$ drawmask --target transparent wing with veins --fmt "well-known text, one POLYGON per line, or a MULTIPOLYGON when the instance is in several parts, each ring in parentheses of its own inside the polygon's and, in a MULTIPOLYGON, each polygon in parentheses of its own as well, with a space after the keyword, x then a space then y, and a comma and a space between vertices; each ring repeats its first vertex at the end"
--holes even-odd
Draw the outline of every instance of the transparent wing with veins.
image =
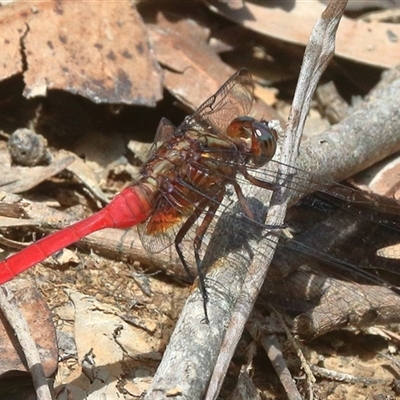
POLYGON ((212 96, 207 100, 191 115, 186 117, 180 125, 176 127, 166 118, 161 119, 156 132, 154 141, 149 153, 149 158, 157 152, 158 148, 170 140, 173 135, 182 136, 190 129, 211 133, 215 134, 219 136, 224 136, 227 128, 235 117, 248 115, 251 109, 253 101, 254 83, 251 74, 245 69, 241 69, 235 74, 212 96))
MULTIPOLYGON (((200 133, 210 133, 219 136, 225 136, 226 129, 233 119, 239 116, 246 116, 249 112, 251 108, 253 99, 254 85, 251 75, 247 70, 243 69, 235 74, 212 96, 199 107, 193 114, 189 116, 175 129, 171 122, 164 118, 160 121, 152 148, 151 147, 150 156, 154 156, 162 145, 170 140, 174 136, 184 136, 188 130, 194 130, 200 133)), ((143 224, 138 227, 139 234, 141 239, 149 253, 157 253, 163 250, 172 244, 183 223, 185 222, 187 215, 183 215, 181 209, 174 209, 173 205, 168 203, 163 199, 161 199, 155 213, 163 208, 169 209, 167 216, 177 222, 159 234, 150 238, 146 234, 146 226, 149 222, 143 224)), ((189 208, 186 210, 189 214, 193 211, 189 208)), ((160 216, 164 213, 159 212, 160 216)))
POLYGON ((254 82, 248 70, 242 69, 235 74, 212 96, 206 101, 191 115, 185 118, 183 122, 177 129, 177 134, 183 134, 186 130, 191 128, 205 131, 219 135, 225 135, 226 129, 233 119, 239 116, 247 116, 251 109, 253 101, 254 87, 254 82))

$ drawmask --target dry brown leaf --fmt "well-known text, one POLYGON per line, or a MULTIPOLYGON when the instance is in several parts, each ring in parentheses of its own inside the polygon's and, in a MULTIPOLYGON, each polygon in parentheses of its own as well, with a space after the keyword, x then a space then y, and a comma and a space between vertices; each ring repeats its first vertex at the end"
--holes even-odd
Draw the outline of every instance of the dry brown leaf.
POLYGON ((164 86, 177 98, 192 109, 196 108, 208 97, 210 92, 215 92, 221 85, 235 71, 222 62, 213 49, 208 45, 207 41, 210 31, 191 18, 173 20, 172 16, 159 12, 157 16, 157 25, 149 24, 149 35, 155 47, 156 55, 160 64, 167 67, 165 71, 164 86))
MULTIPOLYGON (((10 282, 13 293, 30 328, 30 332, 40 351, 40 355, 45 375, 48 377, 53 374, 57 367, 58 361, 58 351, 55 330, 50 311, 45 301, 31 280, 19 279, 10 282)), ((5 373, 12 371, 27 371, 24 357, 21 361, 21 349, 14 333, 6 321, 3 320, 3 316, 1 316, 2 322, 0 325, 0 352, 1 356, 0 371, 0 376, 5 373)))
MULTIPOLYGON (((316 20, 326 7, 316 0, 293 2, 291 9, 287 2, 283 2, 281 7, 276 6, 269 8, 263 5, 246 2, 242 9, 234 10, 219 2, 212 2, 210 8, 224 16, 252 30, 268 36, 292 43, 304 45, 308 43, 309 35, 316 20)), ((400 26, 395 24, 372 22, 366 22, 359 20, 352 20, 343 16, 340 24, 336 44, 336 55, 358 62, 385 68, 391 68, 400 63, 400 26)))
MULTIPOLYGON (((118 386, 124 375, 124 353, 132 358, 146 354, 149 358, 160 359, 161 355, 159 351, 162 341, 141 329, 131 326, 118 317, 119 310, 111 306, 96 301, 93 297, 84 295, 76 291, 68 291, 69 295, 74 305, 75 310, 74 321, 75 338, 79 360, 92 359, 94 364, 84 362, 86 374, 91 376, 93 382, 80 378, 80 388, 86 390, 87 399, 97 399, 102 394, 107 394, 112 398, 118 391, 118 386)), ((77 384, 78 375, 62 376, 62 382, 56 382, 56 386, 62 383, 67 383, 69 387, 77 384)), ((81 374, 80 368, 77 372, 81 374)))
POLYGON ((75 154, 71 152, 65 150, 61 150, 54 159, 64 158, 67 154, 69 157, 73 157, 74 160, 67 168, 68 171, 74 174, 77 179, 93 194, 95 198, 100 200, 104 203, 107 203, 108 201, 107 197, 101 189, 98 178, 93 170, 79 157, 75 154))
MULTIPOLYGON (((156 25, 149 24, 149 35, 155 47, 157 58, 160 64, 167 67, 164 72, 164 86, 185 105, 194 110, 213 92, 217 91, 223 82, 227 80, 234 70, 222 61, 208 42, 209 30, 200 24, 194 19, 189 18, 183 19, 159 12, 156 25)), ((267 119, 276 119, 277 115, 275 111, 261 102, 255 102, 251 113, 267 119)), ((269 98, 271 104, 276 100, 271 91, 269 98)), ((267 89, 261 90, 263 97, 267 97, 267 89)))
MULTIPOLYGON (((369 10, 373 8, 380 9, 389 9, 395 7, 395 4, 397 0, 348 0, 348 3, 346 7, 346 10, 356 11, 363 10, 369 10)), ((329 0, 319 0, 326 5, 328 4, 329 0)))
POLYGON ((399 187, 400 165, 400 158, 397 154, 388 158, 357 175, 351 181, 355 186, 362 190, 370 191, 383 196, 399 199, 400 198, 399 187))
POLYGON ((23 63, 22 63, 20 42, 27 29, 26 22, 32 16, 32 12, 29 6, 10 5, 10 6, 0 8, 0 24, 1 28, 0 37, 1 42, 0 65, 0 81, 8 78, 23 71, 23 63))
POLYGON ((45 95, 48 89, 60 89, 84 96, 95 102, 120 103, 154 106, 162 97, 161 73, 148 42, 145 27, 139 14, 129 0, 116 2, 61 1, 20 3, 0 8, 0 22, 4 30, 0 35, 10 42, 5 53, 0 55, 0 65, 6 65, 1 76, 5 77, 21 72, 21 50, 26 58, 27 69, 24 73, 25 86, 24 95, 29 98, 39 95, 45 95))

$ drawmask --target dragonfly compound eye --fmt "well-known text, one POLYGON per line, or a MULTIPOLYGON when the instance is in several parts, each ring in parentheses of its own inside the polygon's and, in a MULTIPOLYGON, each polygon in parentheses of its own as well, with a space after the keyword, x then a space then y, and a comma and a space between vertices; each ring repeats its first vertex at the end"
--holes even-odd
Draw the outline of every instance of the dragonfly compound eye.
POLYGON ((275 153, 278 139, 276 130, 271 127, 268 121, 260 121, 254 120, 252 123, 252 145, 251 147, 252 161, 256 167, 261 167, 266 163, 271 160, 275 153))

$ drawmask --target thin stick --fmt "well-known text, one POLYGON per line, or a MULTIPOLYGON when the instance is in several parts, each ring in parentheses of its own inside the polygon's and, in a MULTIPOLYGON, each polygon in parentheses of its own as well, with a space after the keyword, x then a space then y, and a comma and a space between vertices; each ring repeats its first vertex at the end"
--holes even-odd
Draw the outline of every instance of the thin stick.
POLYGON ((29 330, 29 327, 19 308, 10 288, 10 283, 7 283, 0 286, 0 307, 8 322, 13 329, 24 354, 29 369, 31 373, 38 400, 50 400, 52 399, 49 386, 48 386, 41 362, 38 350, 29 330))
MULTIPOLYGON (((306 49, 286 132, 286 136, 283 147, 281 160, 283 164, 278 173, 285 177, 290 172, 286 166, 296 164, 297 151, 312 98, 320 78, 334 54, 334 48, 336 32, 347 2, 342 0, 334 1, 332 0, 314 27, 306 49)), ((275 249, 272 248, 270 239, 264 251, 258 252, 249 269, 243 286, 242 293, 238 301, 225 337, 208 389, 206 400, 215 399, 219 392, 231 359, 267 273, 275 249)), ((283 224, 288 203, 290 199, 283 184, 281 189, 275 192, 272 198, 266 222, 267 225, 274 225, 278 226, 283 224)))
MULTIPOLYGON (((207 275, 209 300, 208 307, 209 325, 199 322, 203 320, 202 299, 196 287, 186 303, 158 370, 146 395, 146 399, 162 399, 174 392, 175 398, 186 399, 198 399, 203 398, 205 389, 209 381, 210 373, 215 363, 233 308, 242 288, 243 278, 255 252, 258 263, 265 263, 264 248, 259 251, 254 247, 258 242, 249 244, 250 252, 243 248, 238 249, 234 248, 225 258, 220 258, 207 275)), ((235 330, 240 333, 236 339, 231 338, 222 346, 230 349, 225 361, 221 363, 223 371, 216 380, 217 388, 214 381, 214 395, 218 392, 219 386, 231 357, 232 351, 235 347, 242 328, 235 330)), ((309 109, 303 110, 304 103, 312 97, 306 89, 303 96, 296 101, 298 109, 294 108, 293 126, 296 119, 298 127, 302 124, 297 119, 303 111, 306 115, 309 109)), ((330 12, 324 14, 322 26, 328 21, 328 29, 337 26, 338 17, 332 10, 330 5, 330 12)), ((263 277, 256 273, 250 280, 249 284, 254 290, 255 278, 262 283, 263 277)), ((228 230, 218 237, 219 242, 224 240, 232 230, 228 223, 228 230)), ((319 49, 321 45, 314 45, 321 33, 316 32, 311 42, 313 46, 319 49)), ((314 85, 311 91, 315 89, 318 74, 314 74, 314 85)), ((292 152, 294 144, 289 142, 288 153, 292 152)), ((268 240, 267 248, 272 259, 272 253, 269 249, 272 241, 268 240)), ((285 156, 283 162, 290 163, 290 157, 285 156)), ((302 83, 303 87, 307 88, 303 74, 302 83)), ((328 61, 325 56, 322 64, 326 65, 328 61)), ((247 303, 247 300, 239 302, 240 306, 247 303)), ((306 61, 307 68, 313 63, 306 61)), ((235 314, 240 317, 241 310, 235 314)), ((246 316, 241 322, 243 327, 246 316)), ((314 61, 317 67, 321 65, 314 61)), ((232 242, 228 244, 232 249, 232 242)), ((276 212, 276 207, 271 210, 276 212)), ((318 58, 319 54, 313 56, 318 58)), ((213 245, 212 241, 209 248, 213 245)))
POLYGON ((267 354, 286 393, 289 400, 303 400, 295 384, 294 380, 283 356, 281 346, 276 335, 271 333, 268 334, 264 332, 263 325, 260 325, 259 321, 264 319, 257 313, 253 313, 247 325, 247 329, 255 340, 261 344, 267 354))

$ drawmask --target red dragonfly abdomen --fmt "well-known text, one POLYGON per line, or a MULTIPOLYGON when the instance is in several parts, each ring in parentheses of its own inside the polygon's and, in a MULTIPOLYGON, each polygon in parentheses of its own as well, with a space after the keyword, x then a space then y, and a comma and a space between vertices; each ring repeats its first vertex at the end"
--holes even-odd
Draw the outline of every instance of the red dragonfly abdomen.
POLYGON ((69 245, 98 230, 106 228, 119 228, 123 229, 131 227, 140 223, 147 219, 152 208, 149 192, 143 184, 125 189, 113 199, 111 203, 97 213, 62 230, 47 236, 36 242, 0 263, 0 284, 7 282, 17 275, 45 259, 54 253, 69 245))

